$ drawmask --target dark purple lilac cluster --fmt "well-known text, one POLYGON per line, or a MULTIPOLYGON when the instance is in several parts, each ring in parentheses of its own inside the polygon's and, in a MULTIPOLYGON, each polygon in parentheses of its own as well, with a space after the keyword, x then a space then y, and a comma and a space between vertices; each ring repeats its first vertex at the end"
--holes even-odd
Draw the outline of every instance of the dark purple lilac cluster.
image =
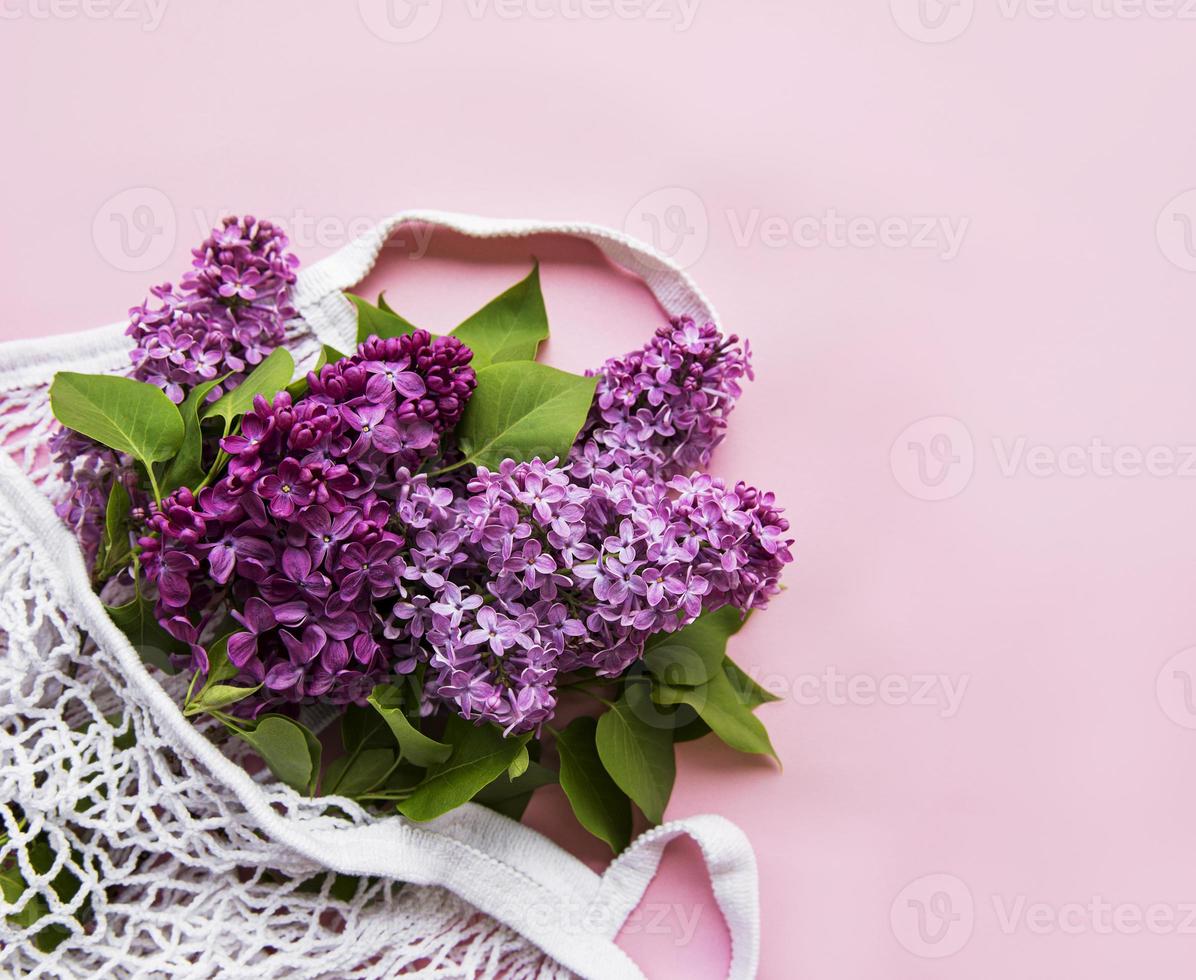
POLYGON ((712 322, 700 325, 690 318, 679 318, 660 328, 648 344, 628 356, 609 359, 600 371, 594 406, 570 458, 579 476, 597 470, 641 469, 663 479, 708 467, 712 450, 722 439, 729 414, 741 392, 739 381, 744 375, 751 379, 750 348, 734 335, 724 338, 712 322))
POLYGON ((283 391, 270 403, 259 396, 236 433, 221 441, 230 458, 226 475, 195 497, 185 488, 170 496, 148 522, 153 533, 141 539, 143 569, 158 589, 157 616, 171 635, 190 645, 193 668, 206 672, 209 658, 201 640, 210 621, 231 602, 239 628, 228 640, 228 657, 247 680, 265 687, 253 707, 317 696, 339 703, 361 700, 395 660, 378 605, 417 581, 436 588, 444 579, 430 566, 420 567, 401 557, 418 536, 394 503, 411 496, 409 471, 437 452, 440 435, 455 426, 476 383, 469 349, 452 337, 432 339, 424 330, 410 335, 363 343, 355 354, 308 375, 308 394, 296 400, 283 391))
POLYGON ((150 290, 158 305, 147 302, 130 310, 130 323, 127 332, 137 345, 131 353, 135 378, 161 387, 174 402, 181 402, 190 388, 214 378, 227 376, 208 396, 212 400, 231 387, 282 342, 286 321, 295 316, 287 295, 296 278, 297 257, 287 250, 288 239, 276 225, 250 217, 227 217, 193 253, 193 265, 175 289, 169 282, 150 290))

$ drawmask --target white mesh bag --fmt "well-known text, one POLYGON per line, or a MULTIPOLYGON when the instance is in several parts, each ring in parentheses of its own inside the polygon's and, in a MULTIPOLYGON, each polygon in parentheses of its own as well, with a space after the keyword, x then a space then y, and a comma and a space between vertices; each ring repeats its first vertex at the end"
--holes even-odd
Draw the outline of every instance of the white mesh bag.
MULTIPOLYGON (((426 825, 369 813, 348 799, 303 797, 263 772, 253 777, 239 764, 236 745, 215 743, 178 708, 184 678, 149 672, 92 592, 78 546, 51 507, 66 491, 44 450, 53 426, 48 387, 56 371, 124 372, 130 347, 122 323, 79 334, 0 345, 0 517, 0 870, 9 884, 0 894, 0 975, 54 977, 534 977, 636 978, 644 975, 612 939, 643 896, 669 839, 689 834, 701 847, 732 941, 730 978, 754 977, 758 952, 758 903, 755 859, 744 834, 719 816, 700 816, 667 824, 642 835, 601 876, 525 825, 470 803, 426 825)), ((615 263, 644 278, 668 314, 716 320, 713 310, 687 276, 653 250, 617 232, 582 224, 506 221, 430 212, 400 213, 301 274, 293 294, 299 316, 286 341, 302 368, 311 364, 321 343, 349 350, 356 334, 355 313, 340 292, 366 276, 387 239, 404 222, 423 222, 479 237, 569 234, 592 241, 615 263)))

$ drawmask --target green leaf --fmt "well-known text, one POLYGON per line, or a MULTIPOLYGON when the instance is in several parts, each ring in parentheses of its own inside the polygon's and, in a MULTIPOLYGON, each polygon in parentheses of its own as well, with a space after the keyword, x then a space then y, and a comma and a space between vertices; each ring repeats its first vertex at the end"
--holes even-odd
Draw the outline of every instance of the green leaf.
POLYGON ((235 678, 241 671, 228 660, 227 645, 231 634, 226 634, 211 644, 208 650, 208 669, 203 688, 184 706, 184 715, 188 716, 220 709, 236 703, 260 689, 260 684, 253 687, 235 686, 224 683, 235 678))
POLYGON ((519 820, 531 799, 534 791, 543 786, 558 782, 557 775, 550 769, 534 761, 530 761, 528 769, 519 777, 511 779, 508 771, 508 778, 499 777, 474 795, 473 800, 515 820, 519 820))
POLYGON ((578 717, 560 734, 556 742, 560 759, 560 783, 579 821, 588 831, 607 843, 616 855, 630 843, 632 824, 630 801, 604 768, 595 743, 597 720, 590 717, 578 717))
POLYGON ((231 428, 237 419, 252 408, 255 396, 260 394, 269 401, 291 382, 294 371, 294 360, 286 348, 280 347, 272 351, 237 387, 227 392, 206 410, 204 418, 223 417, 226 421, 226 428, 231 428))
POLYGON ((729 746, 741 752, 777 756, 764 726, 737 693, 726 673, 721 672, 699 687, 679 687, 660 685, 654 695, 658 702, 664 704, 689 704, 717 736, 729 746))
POLYGON ((357 342, 362 343, 371 336, 377 336, 384 339, 412 333, 419 328, 392 311, 389 307, 381 308, 374 306, 362 298, 347 292, 346 296, 356 308, 358 320, 357 342))
POLYGON ((395 754, 392 748, 369 748, 351 755, 339 757, 330 764, 324 778, 324 785, 330 788, 326 792, 350 798, 354 798, 368 792, 385 779, 395 762, 395 754))
POLYGON ((239 669, 228 659, 227 648, 228 642, 232 634, 230 633, 222 636, 211 645, 208 650, 208 669, 205 686, 220 683, 235 678, 239 673, 239 669))
POLYGON ((749 708, 754 708, 762 704, 781 700, 781 697, 762 687, 740 668, 728 657, 724 663, 724 672, 740 700, 749 708))
POLYGON ((178 452, 167 468, 161 488, 164 494, 182 486, 194 488, 203 480, 206 474, 202 466, 202 438, 200 410, 212 389, 224 380, 224 376, 199 384, 189 392, 179 409, 184 425, 184 433, 178 452))
POLYGON ((105 579, 128 564, 132 550, 129 538, 129 515, 131 504, 130 495, 118 476, 113 483, 106 506, 104 532, 97 555, 95 569, 97 578, 105 579))
POLYGON ((229 728, 236 734, 250 744, 276 777, 285 784, 302 793, 310 793, 320 768, 321 744, 310 731, 296 721, 281 715, 270 714, 261 717, 252 728, 229 728))
POLYGON ((675 762, 671 729, 646 722, 642 716, 644 710, 634 711, 626 692, 598 719, 595 742, 602 764, 619 788, 637 804, 652 823, 660 823, 671 792, 675 776, 675 762))
POLYGON ((367 700, 382 717, 398 742, 402 757, 406 760, 420 766, 427 767, 442 763, 454 752, 452 746, 437 741, 425 735, 412 725, 402 708, 402 689, 389 685, 377 685, 367 700))
POLYGON ((508 361, 482 368, 477 374, 477 388, 468 402, 457 432, 469 463, 494 469, 506 458, 524 462, 538 456, 544 460, 566 457, 588 415, 598 379, 582 377, 529 361, 508 361))
POLYGON ((184 426, 178 409, 159 387, 124 377, 57 372, 50 390, 51 407, 56 418, 64 425, 113 449, 133 456, 143 464, 152 477, 152 463, 173 458, 183 440, 184 426))
POLYGON ((183 713, 188 716, 220 709, 236 703, 256 692, 261 688, 261 684, 251 687, 244 687, 220 684, 206 686, 197 698, 187 704, 183 713))
POLYGON ((473 350, 472 366, 477 370, 493 363, 516 360, 535 361, 540 343, 549 336, 549 326, 540 285, 538 261, 528 276, 472 315, 451 333, 473 350))
POLYGON ((507 773, 509 779, 513 780, 517 779, 527 771, 531 760, 526 746, 524 746, 508 768, 507 773))
POLYGON ((741 612, 729 604, 714 612, 701 614, 693 623, 674 633, 659 633, 652 636, 645 645, 644 666, 662 682, 677 685, 701 685, 720 672, 725 659, 727 639, 742 627, 741 612))
POLYGON ((504 738, 500 730, 490 725, 476 726, 456 715, 451 715, 446 726, 445 738, 454 746, 448 760, 432 768, 411 796, 398 804, 398 809, 408 818, 419 821, 431 820, 472 799, 477 792, 497 778, 509 767, 528 740, 528 736, 504 738))
POLYGON ((177 672, 170 660, 169 653, 183 651, 186 647, 162 628, 154 614, 154 603, 139 594, 122 606, 104 606, 113 621, 125 634, 143 661, 172 674, 177 672))
POLYGON ((340 730, 342 746, 346 755, 351 754, 360 748, 393 748, 395 744, 392 734, 380 715, 372 706, 361 706, 350 702, 341 717, 340 730))

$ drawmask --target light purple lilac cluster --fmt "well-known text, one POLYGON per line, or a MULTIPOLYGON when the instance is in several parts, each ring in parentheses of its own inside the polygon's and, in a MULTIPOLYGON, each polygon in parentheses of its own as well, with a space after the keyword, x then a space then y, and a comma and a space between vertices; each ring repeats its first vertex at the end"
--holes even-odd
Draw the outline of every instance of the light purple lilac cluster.
POLYGON ((733 335, 724 338, 712 323, 700 325, 690 318, 678 318, 661 327, 648 345, 624 357, 612 358, 601 368, 593 409, 570 458, 578 475, 597 470, 618 470, 629 466, 665 478, 707 468, 714 448, 722 439, 730 411, 741 393, 740 378, 752 376, 749 345, 733 335))
POLYGON ((731 604, 743 610, 763 607, 778 588, 780 569, 791 559, 784 533, 789 528, 769 496, 741 484, 731 489, 712 477, 676 478, 667 485, 640 471, 596 472, 579 480, 570 467, 537 460, 521 463, 506 460, 496 472, 481 467, 457 501, 445 500, 414 551, 456 558, 442 568, 444 585, 411 589, 394 608, 389 635, 426 638, 415 658, 428 657, 427 691, 435 700, 451 702, 464 717, 489 720, 511 731, 533 730, 554 715, 557 676, 578 671, 617 678, 639 659, 650 634, 678 630, 706 612, 731 604))
POLYGON ((169 282, 150 290, 158 305, 147 302, 130 310, 130 324, 126 332, 136 343, 131 355, 135 378, 161 387, 173 401, 180 404, 189 389, 209 379, 227 376, 208 396, 211 401, 238 384, 242 377, 282 342, 286 322, 296 314, 289 304, 289 290, 296 280, 297 257, 288 251, 286 235, 271 222, 248 217, 227 217, 193 253, 193 265, 176 288, 169 282))
POLYGON ((195 497, 187 488, 173 493, 149 520, 150 534, 141 539, 143 569, 158 589, 156 616, 172 635, 190 646, 192 667, 206 672, 209 654, 201 642, 209 623, 231 601, 239 628, 228 640, 228 658, 249 682, 265 685, 253 708, 315 696, 339 703, 363 700, 394 658, 381 648, 383 621, 376 604, 416 580, 434 586, 444 581, 436 571, 401 557, 412 533, 394 502, 410 495, 410 471, 436 452, 441 434, 455 426, 476 383, 469 349, 452 337, 434 339, 424 330, 410 335, 362 343, 355 354, 308 375, 308 394, 296 400, 283 391, 271 403, 259 396, 234 435, 221 440, 230 460, 226 475, 195 497))
MULTIPOLYGON (((267 221, 229 216, 193 253, 193 267, 183 277, 178 290, 168 283, 150 290, 160 304, 152 308, 149 301, 131 309, 127 334, 134 339, 132 377, 159 386, 178 404, 194 384, 228 375, 209 395, 210 401, 241 381, 247 369, 258 363, 282 342, 286 321, 295 315, 287 300, 299 259, 287 250, 288 240, 278 227, 267 221)), ((50 439, 50 452, 71 492, 56 508, 60 517, 75 531, 90 566, 100 547, 108 496, 118 474, 136 496, 131 463, 99 444, 64 427, 50 439)))

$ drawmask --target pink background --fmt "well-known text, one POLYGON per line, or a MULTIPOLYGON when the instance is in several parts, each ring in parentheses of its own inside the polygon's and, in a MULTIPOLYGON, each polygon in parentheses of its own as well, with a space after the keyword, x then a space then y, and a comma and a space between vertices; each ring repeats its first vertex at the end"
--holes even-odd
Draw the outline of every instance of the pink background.
MULTIPOLYGON (((724 327, 751 337, 758 369, 716 468, 776 491, 789 510, 800 556, 785 594, 734 642, 733 656, 787 700, 762 709, 786 768, 737 756, 711 739, 684 746, 670 816, 722 812, 748 831, 761 858, 764 978, 1190 977, 1196 921, 1196 770, 1195 643, 1196 245, 1196 136, 1190 104, 1196 78, 1196 12, 1186 0, 938 0, 692 1, 432 0, 398 39, 379 0, 354 3, 168 2, 159 23, 148 1, 7 0, 0 25, 4 178, 0 186, 5 338, 74 330, 119 319, 153 281, 177 276, 208 222, 231 208, 275 217, 291 228, 305 262, 337 248, 362 222, 408 206, 596 221, 646 234, 687 262, 721 311, 724 327)), ((422 262, 395 247, 372 278, 409 317, 447 328, 543 257, 554 363, 576 370, 640 344, 659 317, 649 297, 581 245, 549 241, 479 247, 442 236, 422 262)), ((652 977, 720 977, 727 940, 693 850, 677 847, 623 942, 652 977)), ((558 827, 563 801, 549 793, 534 805, 534 822, 595 863, 602 847, 558 827)))

